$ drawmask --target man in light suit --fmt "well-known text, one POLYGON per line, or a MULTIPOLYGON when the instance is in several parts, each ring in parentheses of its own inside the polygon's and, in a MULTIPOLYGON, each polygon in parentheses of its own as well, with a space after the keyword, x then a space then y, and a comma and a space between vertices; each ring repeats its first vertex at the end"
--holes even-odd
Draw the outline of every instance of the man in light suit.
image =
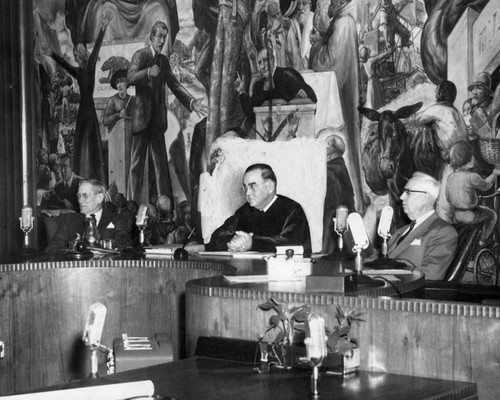
POLYGON ((430 176, 417 171, 407 183, 401 197, 404 210, 410 219, 412 223, 396 231, 389 242, 388 247, 388 256, 420 270, 424 273, 427 280, 442 280, 455 254, 458 237, 456 230, 451 225, 440 218, 435 211, 434 207, 439 194, 439 182, 430 176))
POLYGON ((59 225, 57 232, 46 248, 45 253, 56 253, 68 248, 69 242, 75 240, 78 235, 83 238, 86 217, 95 216, 97 224, 97 239, 103 239, 104 229, 114 229, 114 236, 116 247, 122 249, 131 244, 131 238, 130 234, 131 228, 129 221, 123 214, 118 214, 103 209, 103 205, 106 193, 106 188, 102 183, 96 180, 82 180, 79 186, 77 196, 81 213, 64 214, 60 216, 59 225))
POLYGON ((164 137, 168 125, 167 116, 166 91, 165 84, 169 87, 172 92, 189 111, 194 111, 202 115, 206 115, 207 107, 201 103, 201 99, 196 99, 192 97, 176 78, 172 71, 167 57, 160 53, 168 37, 168 27, 163 21, 157 21, 152 26, 150 36, 150 46, 139 50, 133 55, 127 74, 127 81, 130 85, 134 85, 136 90, 136 100, 132 115, 132 134, 131 159, 127 197, 132 200, 139 201, 148 147, 154 166, 158 196, 163 195, 173 196, 164 137))

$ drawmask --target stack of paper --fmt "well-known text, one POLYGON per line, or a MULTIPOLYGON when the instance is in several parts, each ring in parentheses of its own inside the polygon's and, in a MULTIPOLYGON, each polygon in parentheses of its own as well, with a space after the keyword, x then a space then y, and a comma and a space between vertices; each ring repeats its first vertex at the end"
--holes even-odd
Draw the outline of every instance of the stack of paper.
POLYGON ((224 275, 225 280, 230 283, 257 283, 278 282, 282 282, 286 281, 291 282, 304 280, 304 277, 292 276, 281 276, 259 275, 248 275, 232 276, 228 276, 224 275))
POLYGON ((161 246, 155 246, 145 247, 145 254, 148 255, 173 255, 175 250, 178 248, 182 247, 182 245, 165 245, 161 246))

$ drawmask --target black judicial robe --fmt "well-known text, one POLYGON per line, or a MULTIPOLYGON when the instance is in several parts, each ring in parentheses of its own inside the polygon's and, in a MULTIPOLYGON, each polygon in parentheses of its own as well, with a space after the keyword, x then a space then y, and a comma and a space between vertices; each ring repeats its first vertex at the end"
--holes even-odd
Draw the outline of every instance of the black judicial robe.
POLYGON ((310 255, 311 249, 310 232, 306 216, 301 206, 296 202, 286 197, 278 195, 277 199, 266 212, 262 212, 246 203, 236 211, 234 215, 228 218, 221 227, 217 228, 212 234, 210 242, 206 245, 206 249, 210 251, 227 251, 227 245, 235 234, 235 231, 243 231, 249 233, 253 233, 252 249, 250 250, 264 252, 276 252, 276 246, 295 245, 303 245, 305 255, 310 255))

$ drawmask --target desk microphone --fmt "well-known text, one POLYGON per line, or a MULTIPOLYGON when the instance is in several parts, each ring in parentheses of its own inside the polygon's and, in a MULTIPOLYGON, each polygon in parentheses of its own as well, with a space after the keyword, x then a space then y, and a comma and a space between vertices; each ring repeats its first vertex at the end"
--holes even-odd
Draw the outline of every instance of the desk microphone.
POLYGON ((146 204, 140 204, 139 209, 137 213, 136 220, 136 225, 139 226, 144 226, 146 222, 147 206, 146 204))
POLYGON ((106 315, 107 309, 102 303, 96 302, 90 306, 86 321, 84 332, 82 338, 83 342, 88 346, 99 346, 100 344, 103 329, 106 315))
POLYGON ((188 236, 184 242, 182 248, 178 248, 175 250, 173 255, 175 260, 184 260, 188 259, 188 253, 185 249, 186 246, 193 234, 195 230, 195 227, 193 227, 188 236))
POLYGON ((367 248, 369 244, 369 240, 366 231, 361 215, 358 213, 350 213, 347 219, 347 222, 351 231, 355 244, 355 248, 359 249, 359 253, 363 249, 367 248))
POLYGON ((385 239, 389 237, 390 237, 390 230, 392 222, 393 214, 394 212, 392 207, 390 206, 385 206, 382 210, 379 222, 378 229, 378 235, 385 239))

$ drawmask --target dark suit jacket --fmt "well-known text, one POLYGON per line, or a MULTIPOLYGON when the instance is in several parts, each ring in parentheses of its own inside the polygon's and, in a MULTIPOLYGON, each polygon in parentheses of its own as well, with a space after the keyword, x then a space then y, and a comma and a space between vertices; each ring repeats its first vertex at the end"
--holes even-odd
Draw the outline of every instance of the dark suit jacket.
POLYGON ((408 225, 396 231, 388 243, 388 257, 398 260, 415 267, 424 272, 426 280, 442 280, 455 254, 457 245, 458 235, 454 227, 442 220, 435 212, 421 224, 414 228, 403 240, 400 244, 396 246, 398 240, 405 232, 408 228, 408 225))
POLYGON ((156 64, 152 52, 151 46, 147 47, 139 50, 133 56, 128 70, 127 79, 129 84, 135 86, 136 92, 135 106, 132 112, 132 134, 138 134, 150 132, 153 135, 163 135, 166 130, 168 125, 167 116, 167 108, 165 96, 165 83, 177 98, 187 109, 191 111, 190 104, 194 98, 190 95, 177 79, 171 69, 168 59, 160 53, 157 58, 156 63, 160 68, 160 74, 155 78, 149 78, 146 70, 156 64))
POLYGON ((249 233, 253 233, 253 238, 251 250, 265 252, 272 252, 276 251, 276 246, 293 245, 303 245, 305 254, 310 256, 311 250, 311 245, 309 228, 306 216, 301 206, 294 201, 286 197, 278 195, 277 199, 266 212, 262 212, 252 207, 247 203, 238 209, 233 216, 227 219, 223 225, 213 232, 210 242, 206 246, 206 250, 213 250, 227 251, 227 245, 234 235, 235 231, 239 230, 249 233))
POLYGON ((66 188, 64 180, 59 181, 55 186, 54 190, 57 195, 62 199, 66 199, 70 201, 73 205, 73 209, 78 212, 79 210, 79 204, 77 198, 77 194, 80 181, 84 178, 74 175, 71 185, 67 188, 66 188))
MULTIPOLYGON (((77 232, 83 238, 85 222, 85 215, 81 213, 74 213, 70 214, 61 214, 60 218, 58 231, 46 248, 44 252, 51 253, 57 252, 68 248, 69 241, 76 239, 77 232)), ((112 222, 115 227, 115 237, 116 245, 120 250, 131 244, 130 224, 126 216, 103 210, 97 229, 98 233, 102 237, 104 229, 112 222)))

